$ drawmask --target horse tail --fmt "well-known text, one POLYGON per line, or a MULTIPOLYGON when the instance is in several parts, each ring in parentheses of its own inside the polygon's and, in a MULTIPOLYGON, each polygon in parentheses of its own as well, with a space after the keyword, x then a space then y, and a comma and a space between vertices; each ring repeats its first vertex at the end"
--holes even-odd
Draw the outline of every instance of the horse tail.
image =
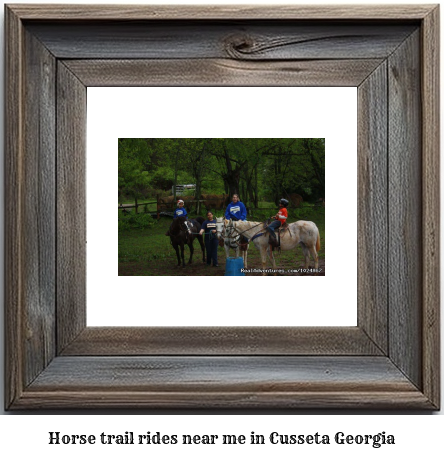
POLYGON ((317 253, 320 249, 321 248, 320 239, 319 231, 318 230, 316 245, 316 251, 317 253))

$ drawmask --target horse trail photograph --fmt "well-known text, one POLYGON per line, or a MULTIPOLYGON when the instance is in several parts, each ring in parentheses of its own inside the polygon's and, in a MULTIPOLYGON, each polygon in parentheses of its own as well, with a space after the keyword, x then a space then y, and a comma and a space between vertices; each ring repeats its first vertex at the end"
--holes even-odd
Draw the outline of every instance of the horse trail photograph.
POLYGON ((206 139, 118 138, 118 275, 124 276, 325 276, 325 138, 252 139, 248 138, 206 139))

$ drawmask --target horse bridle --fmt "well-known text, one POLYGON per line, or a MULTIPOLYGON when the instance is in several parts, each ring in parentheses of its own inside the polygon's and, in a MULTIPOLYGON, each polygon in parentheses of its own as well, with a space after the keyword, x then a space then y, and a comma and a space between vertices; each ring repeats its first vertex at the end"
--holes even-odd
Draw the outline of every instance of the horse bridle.
MULTIPOLYGON (((237 247, 239 246, 240 242, 240 236, 238 233, 236 236, 232 236, 232 234, 233 230, 236 234, 237 232, 237 231, 233 225, 232 224, 232 223, 227 227, 224 224, 224 228, 227 233, 228 232, 228 228, 231 228, 229 234, 225 237, 228 238, 230 240, 230 244, 232 247, 233 249, 233 244, 237 247)), ((230 218, 230 221, 231 223, 232 221, 230 218)))
MULTIPOLYGON (((241 236, 246 232, 251 230, 252 229, 257 227, 257 225, 253 226, 252 227, 247 229, 243 231, 239 231, 234 225, 234 223, 232 219, 230 219, 229 224, 238 235, 241 236)), ((259 224, 262 222, 258 222, 259 224)), ((264 224, 263 221, 262 224, 264 224)))
POLYGON ((179 225, 180 231, 185 232, 187 232, 188 234, 189 231, 186 225, 186 221, 183 221, 179 220, 179 225))
MULTIPOLYGON (((238 240, 235 240, 233 237, 233 242, 238 246, 242 245, 240 242, 241 236, 243 236, 243 232, 244 233, 252 229, 257 227, 257 225, 254 226, 243 231, 239 231, 234 225, 234 223, 232 219, 231 220, 230 218, 228 227, 224 227, 226 228, 231 227, 233 231, 237 233, 237 236, 238 240)), ((250 242, 249 238, 247 244, 250 242)), ((228 238, 231 238, 231 236, 228 236, 228 238)), ((224 238, 223 234, 221 234, 224 238)))

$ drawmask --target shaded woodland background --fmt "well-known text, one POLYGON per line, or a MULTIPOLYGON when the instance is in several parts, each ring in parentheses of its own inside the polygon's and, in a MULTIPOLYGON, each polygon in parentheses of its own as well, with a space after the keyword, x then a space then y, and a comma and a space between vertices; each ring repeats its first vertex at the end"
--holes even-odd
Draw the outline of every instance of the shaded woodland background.
MULTIPOLYGON (((303 201, 314 203, 325 199, 325 138, 257 139, 244 138, 226 139, 190 139, 120 138, 119 143, 119 163, 118 186, 119 204, 150 199, 160 196, 164 197, 172 195, 175 199, 174 189, 176 184, 195 184, 195 189, 186 193, 198 200, 202 194, 239 194, 240 198, 248 207, 259 208, 262 202, 271 202, 276 205, 279 199, 283 197, 291 199, 291 195, 300 195, 303 201)), ((198 203, 196 212, 200 214, 202 207, 198 203)))

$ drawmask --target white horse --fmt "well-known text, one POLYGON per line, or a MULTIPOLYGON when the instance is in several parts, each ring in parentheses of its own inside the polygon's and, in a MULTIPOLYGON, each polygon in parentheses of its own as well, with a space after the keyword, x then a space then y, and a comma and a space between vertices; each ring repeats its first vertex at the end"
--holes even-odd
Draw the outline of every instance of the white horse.
MULTIPOLYGON (((320 238, 319 231, 315 223, 308 221, 298 221, 293 223, 288 224, 288 228, 281 232, 280 241, 280 248, 283 250, 290 250, 295 248, 299 245, 301 245, 305 260, 305 268, 309 268, 310 253, 314 260, 314 267, 318 270, 318 255, 317 253, 320 249, 320 238)), ((275 270, 276 266, 274 255, 269 243, 269 233, 264 228, 264 224, 260 222, 239 221, 225 220, 225 227, 226 231, 231 225, 238 235, 243 235, 250 240, 253 238, 253 243, 259 251, 261 256, 262 268, 266 269, 266 260, 268 256, 275 270), (262 235, 255 237, 261 233, 262 235)))
MULTIPOLYGON (((236 233, 234 228, 232 225, 228 226, 225 222, 229 222, 225 218, 221 217, 216 219, 216 227, 218 239, 224 239, 224 246, 226 257, 229 258, 230 248, 235 250, 236 257, 239 257, 239 253, 240 247, 239 243, 240 241, 240 235, 236 233)), ((241 249, 242 259, 243 257, 244 268, 247 268, 247 253, 249 244, 247 244, 247 248, 244 250, 241 249)))

